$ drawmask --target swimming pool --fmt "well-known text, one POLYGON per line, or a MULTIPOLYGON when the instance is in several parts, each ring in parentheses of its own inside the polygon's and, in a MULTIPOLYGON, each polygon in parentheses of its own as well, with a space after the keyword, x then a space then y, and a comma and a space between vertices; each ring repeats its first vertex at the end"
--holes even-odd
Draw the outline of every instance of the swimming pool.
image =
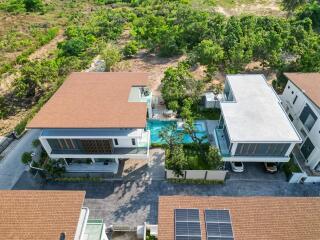
MULTIPOLYGON (((162 120, 148 120, 147 123, 147 129, 151 131, 150 132, 151 143, 163 143, 159 136, 160 131, 172 124, 177 124, 177 121, 173 120, 168 121, 162 120)), ((205 122, 203 121, 195 121, 194 125, 196 130, 196 134, 198 137, 202 137, 207 135, 205 122)), ((192 138, 188 134, 184 134, 183 139, 183 143, 191 143, 193 142, 192 138)), ((183 128, 178 127, 178 131, 183 131, 183 128)), ((205 139, 204 142, 207 142, 207 139, 205 139)))

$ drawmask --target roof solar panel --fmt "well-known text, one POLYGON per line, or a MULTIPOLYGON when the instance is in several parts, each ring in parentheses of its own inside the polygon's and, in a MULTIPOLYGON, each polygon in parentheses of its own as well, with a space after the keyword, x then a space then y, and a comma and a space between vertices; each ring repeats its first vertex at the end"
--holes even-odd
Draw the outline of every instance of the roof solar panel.
POLYGON ((201 240, 201 231, 199 215, 199 210, 197 209, 175 209, 175 239, 178 240, 201 240))
POLYGON ((175 209, 175 213, 176 221, 199 221, 199 210, 197 209, 175 209))
POLYGON ((206 221, 211 222, 230 222, 230 218, 229 211, 227 210, 205 210, 206 217, 206 221))
POLYGON ((233 234, 232 225, 229 212, 228 210, 205 210, 206 232, 207 230, 207 240, 221 240, 219 239, 226 240, 233 240, 233 234))

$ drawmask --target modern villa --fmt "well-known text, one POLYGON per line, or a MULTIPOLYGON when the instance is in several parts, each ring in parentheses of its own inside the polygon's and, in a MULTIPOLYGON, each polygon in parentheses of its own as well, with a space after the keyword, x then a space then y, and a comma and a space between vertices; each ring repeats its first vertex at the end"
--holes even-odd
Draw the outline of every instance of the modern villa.
POLYGON ((150 133, 146 128, 146 118, 152 115, 151 101, 152 95, 147 86, 148 75, 143 73, 132 73, 112 72, 106 73, 90 72, 78 72, 70 75, 59 89, 37 114, 28 125, 27 129, 42 129, 39 140, 51 159, 64 159, 66 166, 66 171, 72 173, 117 173, 120 159, 146 159, 149 155, 149 145, 150 133))
POLYGON ((0 220, 0 239, 13 239, 36 240, 109 240, 105 232, 106 227, 102 220, 89 219, 89 209, 83 206, 85 192, 81 191, 32 191, 0 190, 0 209, 1 213, 0 220))
POLYGON ((288 79, 285 89, 281 97, 285 109, 289 117, 299 132, 304 142, 296 148, 294 152, 298 160, 302 159, 301 165, 305 165, 313 171, 320 172, 320 95, 320 73, 285 73, 285 75, 288 79))
POLYGON ((260 74, 238 74, 234 75, 227 75, 225 84, 224 97, 220 104, 221 108, 221 116, 218 127, 215 130, 215 140, 216 144, 219 149, 224 161, 233 162, 285 162, 289 161, 289 156, 295 145, 302 142, 298 133, 282 107, 281 102, 277 95, 268 84, 264 76, 260 74))

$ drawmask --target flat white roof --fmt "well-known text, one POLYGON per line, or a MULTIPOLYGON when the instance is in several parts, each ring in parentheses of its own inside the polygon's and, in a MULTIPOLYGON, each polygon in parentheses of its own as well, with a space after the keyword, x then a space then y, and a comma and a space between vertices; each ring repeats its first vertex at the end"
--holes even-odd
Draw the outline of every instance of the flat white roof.
POLYGON ((280 100, 271 87, 267 83, 263 74, 237 74, 235 75, 227 75, 227 81, 232 91, 234 98, 234 102, 221 102, 221 109, 229 135, 231 141, 240 142, 301 142, 301 139, 294 127, 281 106, 280 100))

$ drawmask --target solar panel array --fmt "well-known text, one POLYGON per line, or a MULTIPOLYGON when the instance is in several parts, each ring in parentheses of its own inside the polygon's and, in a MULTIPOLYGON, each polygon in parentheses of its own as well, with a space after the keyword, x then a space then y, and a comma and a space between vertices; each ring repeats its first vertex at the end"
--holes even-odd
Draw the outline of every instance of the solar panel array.
POLYGON ((199 210, 197 209, 175 209, 175 240, 201 240, 201 232, 199 214, 199 210))
POLYGON ((232 240, 234 239, 233 234, 231 221, 230 217, 229 210, 205 210, 205 217, 207 236, 207 240, 232 240))

